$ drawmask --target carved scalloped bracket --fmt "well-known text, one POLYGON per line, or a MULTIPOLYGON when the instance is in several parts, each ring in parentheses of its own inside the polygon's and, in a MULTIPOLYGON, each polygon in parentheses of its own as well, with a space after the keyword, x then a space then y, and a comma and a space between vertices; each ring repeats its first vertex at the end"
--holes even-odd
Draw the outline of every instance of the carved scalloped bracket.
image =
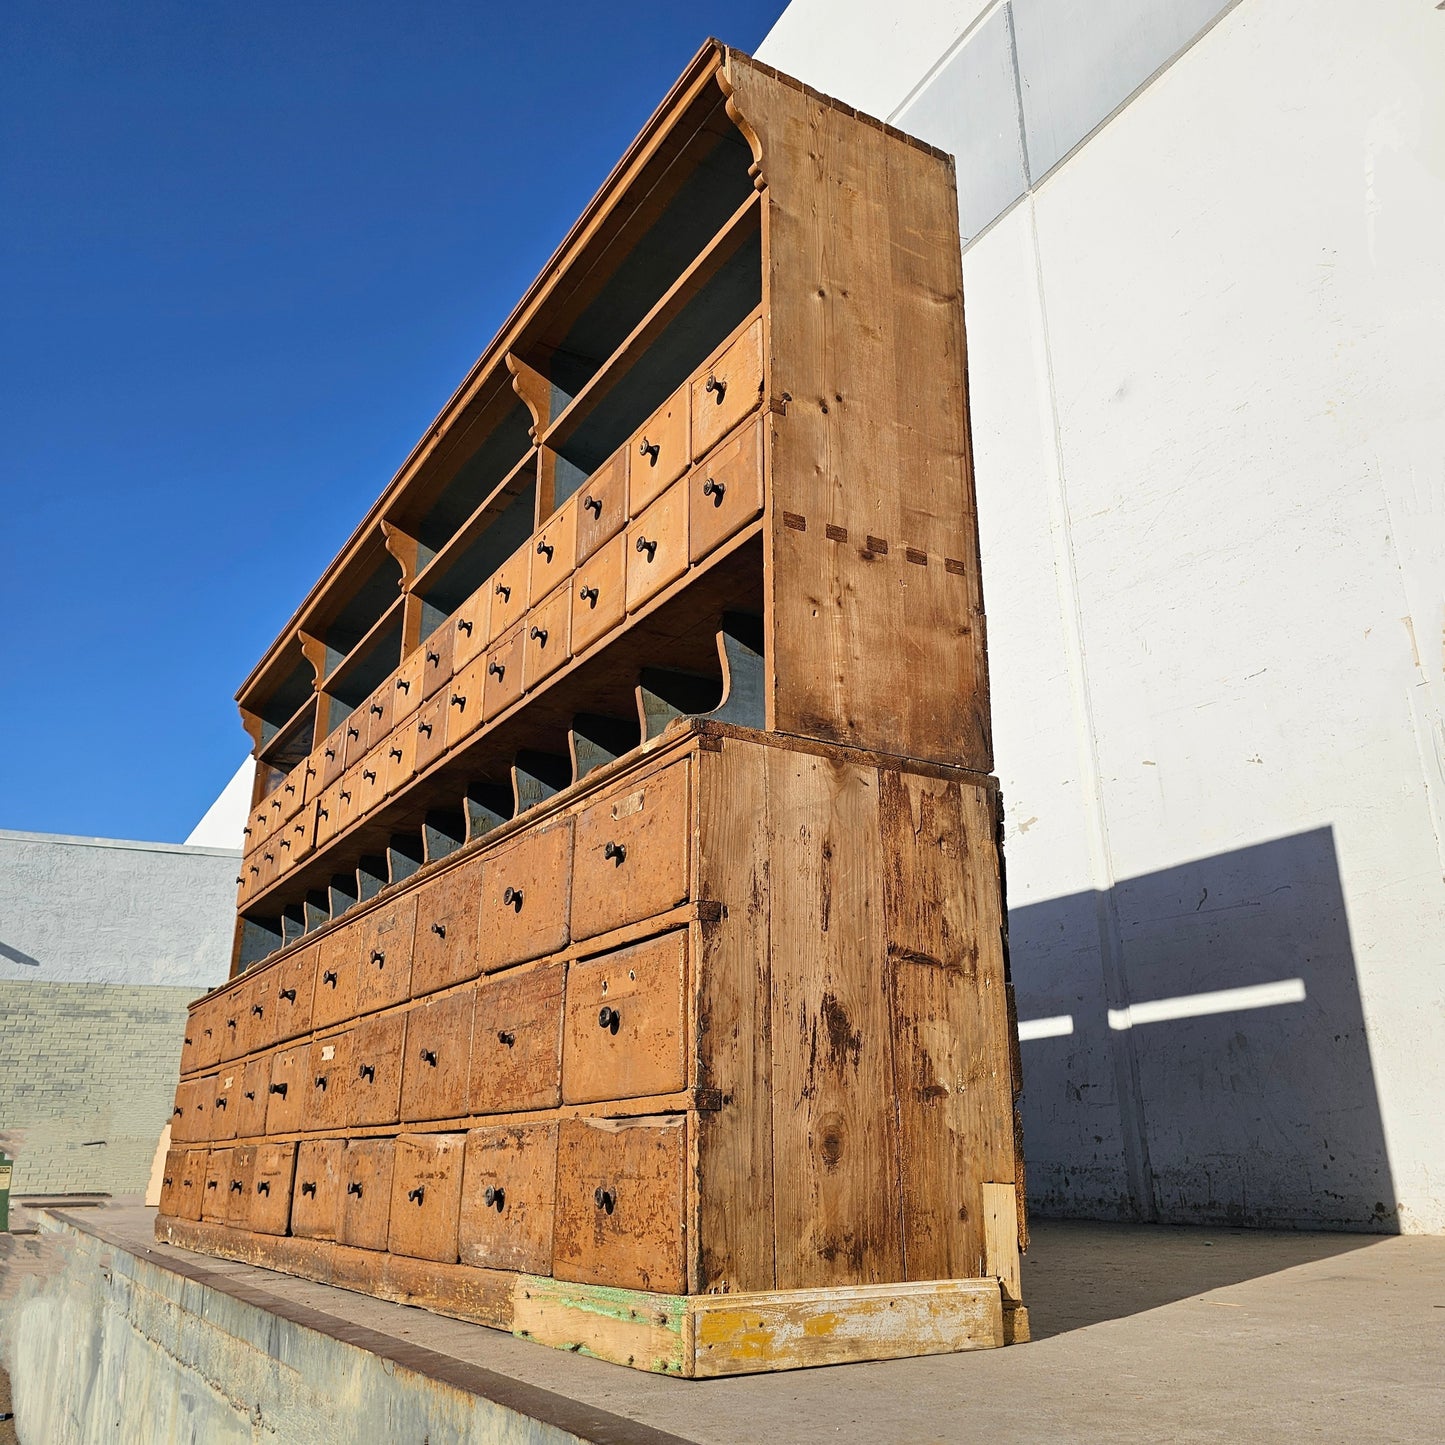
POLYGON ((763 168, 763 148, 760 136, 743 115, 736 101, 733 86, 728 71, 730 53, 725 51, 725 63, 715 74, 716 80, 725 97, 725 113, 747 142, 753 154, 753 160, 748 169, 756 191, 762 191, 767 184, 763 168))
POLYGON ((393 523, 383 520, 380 524, 386 549, 397 562, 401 569, 402 575, 398 582, 398 589, 404 592, 409 590, 419 570, 418 563, 420 543, 393 523))
POLYGON ((238 709, 243 727, 251 739, 253 756, 258 753, 261 747, 263 725, 263 721, 259 715, 248 710, 244 707, 238 705, 238 709))
POLYGON ((318 691, 326 671, 328 649, 324 642, 299 629, 297 634, 303 656, 313 669, 313 687, 318 691))
POLYGON ((553 416, 556 391, 551 381, 512 353, 508 352, 505 357, 505 363, 512 379, 512 388, 532 416, 531 436, 534 442, 544 433, 553 416))

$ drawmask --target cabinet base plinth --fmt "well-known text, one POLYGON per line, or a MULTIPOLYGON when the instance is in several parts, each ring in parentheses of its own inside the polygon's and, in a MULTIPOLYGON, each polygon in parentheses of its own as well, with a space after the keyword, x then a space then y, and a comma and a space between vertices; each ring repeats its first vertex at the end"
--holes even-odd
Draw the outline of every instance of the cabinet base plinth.
POLYGON ((991 1348, 1029 1339, 1027 1309, 1004 1298, 997 1278, 911 1282, 752 1293, 685 1296, 651 1293, 418 1259, 345 1246, 330 1241, 253 1233, 215 1224, 157 1216, 156 1238, 181 1248, 271 1269, 495 1328, 543 1344, 652 1372, 687 1378, 706 1378, 991 1348))

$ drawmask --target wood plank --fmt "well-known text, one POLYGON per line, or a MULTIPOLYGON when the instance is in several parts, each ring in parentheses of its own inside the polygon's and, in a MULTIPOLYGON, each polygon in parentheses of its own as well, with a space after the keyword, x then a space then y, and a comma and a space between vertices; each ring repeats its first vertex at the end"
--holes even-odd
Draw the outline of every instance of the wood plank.
POLYGON ((999 1279, 1004 1299, 1013 1303, 1021 1301, 1021 1275, 1018 1240, 1016 1191, 1013 1183, 986 1182, 982 1187, 986 1248, 986 1272, 999 1279))
POLYGON ((685 1375, 687 1361, 684 1338, 688 1304, 684 1298, 525 1276, 517 1281, 513 1315, 513 1333, 543 1344, 660 1374, 685 1375))

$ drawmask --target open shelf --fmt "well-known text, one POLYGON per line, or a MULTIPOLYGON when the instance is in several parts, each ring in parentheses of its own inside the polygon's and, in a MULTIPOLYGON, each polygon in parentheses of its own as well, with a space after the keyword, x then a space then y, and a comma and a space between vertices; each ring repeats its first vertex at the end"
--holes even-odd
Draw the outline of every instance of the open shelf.
POLYGON ((316 717, 318 698, 314 689, 287 722, 277 729, 257 754, 258 763, 273 773, 275 778, 263 789, 266 794, 280 784, 285 774, 310 753, 315 743, 316 717))
MULTIPOLYGON (((401 658, 403 630, 404 599, 393 591, 393 599, 364 635, 358 638, 337 666, 322 679, 318 687, 330 697, 342 703, 348 711, 359 705, 397 666, 401 658)), ((334 711, 326 721, 326 727, 335 727, 342 717, 334 711)))

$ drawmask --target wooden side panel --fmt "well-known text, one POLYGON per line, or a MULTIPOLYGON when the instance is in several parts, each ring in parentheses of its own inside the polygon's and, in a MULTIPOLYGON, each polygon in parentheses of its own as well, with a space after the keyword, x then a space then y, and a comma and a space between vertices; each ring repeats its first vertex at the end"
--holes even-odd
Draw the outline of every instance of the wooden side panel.
POLYGON ((1014 1184, 985 1183, 982 1187, 985 1234, 986 1271, 999 1279, 1005 1301, 1017 1302, 1021 1300, 1021 1277, 1018 1235, 1018 1209, 1014 1184))
POLYGON ((390 1253, 451 1263, 458 1258, 458 1223, 466 1134, 404 1135, 396 1139, 388 1245, 390 1253))
POLYGON ((771 982, 769 924, 771 904, 770 817, 764 749, 726 740, 722 752, 697 753, 697 809, 698 898, 722 905, 722 919, 696 924, 696 1079, 700 1089, 718 1091, 723 1107, 696 1116, 698 1229, 690 1288, 700 1292, 771 1289, 774 1283, 771 1057, 771 982))
POLYGON ((892 1077, 892 1028, 883 926, 877 772, 810 755, 769 750, 767 758, 771 853, 775 1203, 777 1284, 780 1289, 882 1282, 901 1278, 903 1263, 898 1197, 897 1125, 894 1102, 883 1082, 892 1077))
POLYGON ((985 643, 967 414, 961 266, 952 164, 853 118, 734 55, 729 56, 730 107, 760 139, 767 208, 767 291, 772 475, 769 530, 774 582, 770 667, 773 684, 771 726, 836 742, 988 770, 991 762, 985 643))
POLYGON ((482 1127, 468 1133, 459 1232, 460 1261, 465 1264, 547 1275, 552 1271, 554 1201, 557 1154, 557 1125, 547 1124, 482 1127))
POLYGON ((561 1037, 565 964, 559 960, 513 974, 503 974, 484 981, 477 990, 471 1053, 468 1112, 472 1115, 554 1107, 560 1100, 561 1037))
POLYGON ((328 1240, 336 1238, 343 1184, 343 1166, 346 1143, 340 1139, 302 1140, 298 1145, 291 1210, 291 1231, 294 1235, 328 1240))
POLYGON ((1013 1180, 1013 1123, 1008 1016, 1000 933, 999 890, 991 798, 984 789, 886 770, 879 773, 884 924, 892 969, 896 1067, 895 1088, 899 1109, 906 1278, 980 1277, 986 1270, 983 1183, 1013 1180))

